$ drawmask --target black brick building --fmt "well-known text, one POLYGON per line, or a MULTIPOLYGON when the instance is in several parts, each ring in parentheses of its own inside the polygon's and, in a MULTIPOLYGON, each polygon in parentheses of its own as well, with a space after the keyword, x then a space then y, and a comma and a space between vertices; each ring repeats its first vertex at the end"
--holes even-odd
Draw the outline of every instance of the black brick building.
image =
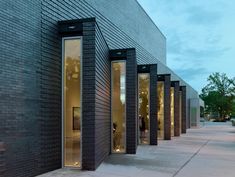
POLYGON ((143 10, 136 0, 130 0, 123 2, 101 0, 97 1, 89 0, 40 0, 34 1, 26 0, 10 1, 0 1, 0 86, 0 176, 6 177, 19 176, 25 177, 37 175, 66 166, 71 166, 94 171, 110 153, 122 153, 135 154, 139 143, 140 132, 138 119, 140 111, 138 106, 140 102, 138 74, 143 73, 149 74, 149 86, 144 94, 148 96, 145 105, 149 112, 144 112, 146 143, 153 145, 158 145, 158 97, 157 93, 158 75, 162 76, 165 83, 164 92, 165 101, 164 116, 164 139, 169 140, 171 136, 170 131, 170 93, 171 81, 177 81, 173 84, 175 91, 175 122, 175 136, 179 136, 181 132, 186 134, 186 126, 190 122, 188 100, 199 96, 193 89, 166 66, 166 40, 164 36, 143 10), (181 108, 177 103, 182 100, 181 108), (114 13, 118 8, 121 13, 114 13), (142 68, 144 65, 147 69, 142 68))

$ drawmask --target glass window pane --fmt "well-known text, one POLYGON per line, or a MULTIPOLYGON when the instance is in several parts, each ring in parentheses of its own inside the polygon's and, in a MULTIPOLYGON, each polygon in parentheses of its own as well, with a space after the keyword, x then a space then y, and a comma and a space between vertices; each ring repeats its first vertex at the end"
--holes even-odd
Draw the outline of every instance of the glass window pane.
POLYGON ((157 85, 158 105, 158 137, 159 139, 163 139, 164 137, 164 82, 160 81, 158 81, 157 85))
POLYGON ((81 147, 80 148, 81 132, 81 75, 81 40, 77 38, 75 39, 64 39, 64 69, 63 76, 64 74, 63 91, 63 100, 64 126, 64 166, 81 167, 80 153, 81 147))
POLYGON ((142 144, 149 144, 149 130, 150 132, 149 124, 150 120, 149 119, 149 89, 150 79, 149 74, 138 74, 139 86, 139 142, 142 144))
POLYGON ((114 61, 116 62, 112 62, 112 92, 111 90, 112 96, 112 151, 118 153, 124 153, 126 150, 126 65, 125 61, 114 61))

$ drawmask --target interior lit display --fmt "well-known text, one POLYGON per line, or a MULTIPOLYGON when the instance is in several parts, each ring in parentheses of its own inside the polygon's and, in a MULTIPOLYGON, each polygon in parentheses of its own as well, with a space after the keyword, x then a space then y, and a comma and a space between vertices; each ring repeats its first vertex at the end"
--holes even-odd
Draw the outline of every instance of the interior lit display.
POLYGON ((149 74, 145 74, 141 73, 139 74, 138 75, 138 81, 139 89, 138 93, 139 99, 139 103, 138 110, 139 108, 138 115, 139 113, 138 117, 139 123, 138 122, 139 128, 139 143, 142 144, 149 144, 149 130, 150 132, 149 124, 150 120, 149 119, 149 94, 150 78, 149 74))
POLYGON ((81 149, 81 38, 65 38, 63 41, 63 64, 64 62, 63 69, 63 123, 64 121, 63 128, 63 132, 64 138, 63 136, 64 149, 63 147, 64 155, 64 166, 81 167, 81 153, 80 155, 81 149))
POLYGON ((174 87, 171 87, 170 94, 170 100, 171 98, 170 103, 170 108, 171 122, 171 136, 174 136, 174 87))
POLYGON ((112 103, 112 114, 111 112, 112 118, 112 152, 119 153, 124 153, 126 150, 126 62, 124 61, 113 61, 112 64, 112 85, 111 89, 112 103))
POLYGON ((159 139, 163 139, 164 137, 164 82, 162 81, 158 81, 157 86, 158 106, 157 104, 158 108, 158 137, 159 139))

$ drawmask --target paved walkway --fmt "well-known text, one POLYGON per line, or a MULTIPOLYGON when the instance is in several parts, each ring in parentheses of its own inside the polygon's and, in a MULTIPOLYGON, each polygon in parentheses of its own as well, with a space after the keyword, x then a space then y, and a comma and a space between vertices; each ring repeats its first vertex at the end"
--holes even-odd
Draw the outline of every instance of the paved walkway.
POLYGON ((39 176, 42 177, 47 177, 51 176, 56 177, 128 177, 235 177, 235 127, 231 127, 231 122, 223 123, 215 123, 207 122, 204 127, 197 129, 192 129, 188 130, 187 134, 181 135, 181 137, 177 137, 170 141, 160 141, 158 146, 146 146, 148 145, 138 146, 137 155, 112 155, 108 157, 105 162, 102 163, 96 171, 83 171, 67 169, 61 169, 39 176))

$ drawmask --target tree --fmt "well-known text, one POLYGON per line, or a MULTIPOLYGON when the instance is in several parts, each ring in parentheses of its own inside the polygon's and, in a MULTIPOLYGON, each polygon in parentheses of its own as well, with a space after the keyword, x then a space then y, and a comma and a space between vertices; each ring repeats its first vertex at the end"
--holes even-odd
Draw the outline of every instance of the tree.
POLYGON ((207 80, 209 83, 202 89, 202 93, 200 95, 201 99, 204 100, 206 106, 205 107, 205 111, 208 113, 218 113, 221 120, 224 120, 226 116, 230 115, 235 112, 235 107, 234 103, 235 97, 235 78, 229 79, 224 72, 221 74, 217 72, 210 75, 207 80))

